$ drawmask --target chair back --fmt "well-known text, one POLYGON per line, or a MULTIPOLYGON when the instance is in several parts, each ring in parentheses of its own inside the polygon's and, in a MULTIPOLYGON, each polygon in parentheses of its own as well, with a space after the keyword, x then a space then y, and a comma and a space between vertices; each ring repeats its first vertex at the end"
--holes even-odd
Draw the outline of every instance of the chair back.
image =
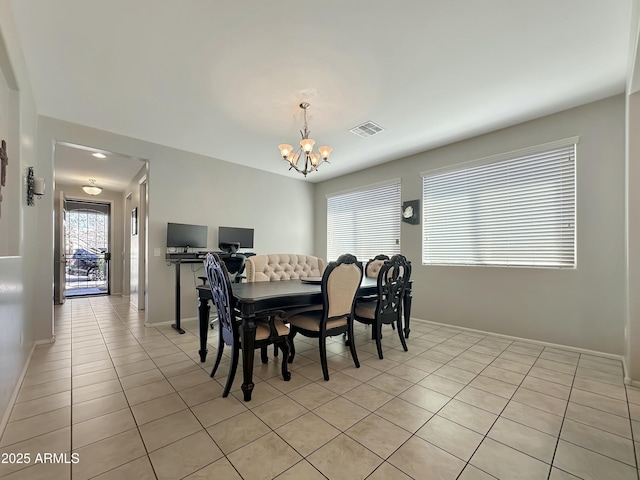
POLYGON ((219 326, 223 331, 223 336, 226 344, 231 344, 233 340, 232 334, 235 322, 236 322, 235 311, 232 305, 232 291, 228 273, 225 265, 216 254, 208 253, 205 259, 204 265, 214 304, 217 311, 219 326))
POLYGON ((383 323, 389 323, 398 318, 401 314, 402 304, 404 293, 410 279, 411 271, 411 262, 408 261, 405 256, 398 254, 385 261, 378 274, 377 284, 378 292, 378 297, 376 311, 376 315, 379 316, 383 323))
POLYGON ((223 254, 218 257, 224 264, 226 268, 231 283, 237 283, 241 280, 241 276, 245 269, 246 259, 247 257, 245 255, 237 253, 233 253, 229 254, 223 254))
POLYGON ((246 265, 246 276, 247 282, 272 281, 289 280, 310 277, 321 277, 324 270, 324 262, 321 258, 308 255, 294 254, 268 254, 266 255, 257 255, 247 258, 246 265))
POLYGON ((336 262, 330 262, 327 266, 323 274, 322 282, 323 302, 324 310, 326 313, 326 318, 333 318, 352 314, 355 301, 355 297, 361 283, 363 275, 363 270, 362 265, 354 255, 346 254, 339 257, 336 262))
POLYGON ((365 269, 365 276, 369 278, 377 278, 379 272, 385 261, 389 260, 388 255, 380 254, 375 257, 367 262, 365 269))

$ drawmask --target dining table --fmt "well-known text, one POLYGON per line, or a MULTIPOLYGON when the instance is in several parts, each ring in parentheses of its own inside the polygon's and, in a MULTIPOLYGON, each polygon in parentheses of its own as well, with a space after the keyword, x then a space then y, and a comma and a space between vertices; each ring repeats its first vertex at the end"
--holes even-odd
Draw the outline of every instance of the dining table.
MULTIPOLYGON (((240 332, 243 367, 243 374, 242 393, 245 401, 250 401, 254 387, 253 378, 254 350, 256 325, 255 320, 266 312, 277 310, 284 310, 294 307, 312 306, 322 304, 321 282, 295 279, 282 281, 237 283, 232 284, 232 294, 238 320, 241 324, 240 332)), ((210 302, 213 298, 209 285, 197 285, 197 291, 199 303, 198 310, 200 348, 199 353, 201 362, 205 362, 207 354, 207 340, 210 323, 210 302)), ((363 277, 357 296, 371 296, 377 293, 377 278, 363 277)), ((411 302, 411 284, 405 291, 403 303, 404 334, 408 339, 411 302)))

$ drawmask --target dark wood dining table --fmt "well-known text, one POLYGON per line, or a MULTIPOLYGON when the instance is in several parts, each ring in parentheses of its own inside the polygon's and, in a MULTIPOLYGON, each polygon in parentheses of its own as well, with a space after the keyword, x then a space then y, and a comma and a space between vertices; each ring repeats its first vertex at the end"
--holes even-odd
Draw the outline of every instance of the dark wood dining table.
MULTIPOLYGON (((250 401, 254 384, 252 380, 253 374, 255 332, 256 328, 255 322, 256 316, 267 311, 297 307, 317 305, 322 303, 321 285, 317 283, 310 283, 299 280, 288 280, 272 282, 257 282, 232 284, 232 293, 242 326, 240 330, 242 350, 243 368, 243 379, 242 390, 245 401, 250 401)), ((199 353, 201 362, 205 362, 207 354, 207 339, 209 327, 210 302, 212 298, 211 290, 208 285, 198 285, 197 289, 199 304, 199 326, 200 348, 199 353)), ((377 279, 364 277, 357 294, 358 296, 373 295, 377 294, 377 279)), ((409 286, 403 302, 404 326, 403 331, 407 339, 410 331, 409 323, 411 304, 411 289, 409 286)))

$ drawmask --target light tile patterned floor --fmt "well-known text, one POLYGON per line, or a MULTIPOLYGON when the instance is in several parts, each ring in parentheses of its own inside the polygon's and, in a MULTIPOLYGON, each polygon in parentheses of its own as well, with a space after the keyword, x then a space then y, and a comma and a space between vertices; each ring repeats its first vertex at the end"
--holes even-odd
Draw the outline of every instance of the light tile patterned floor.
MULTIPOLYGON (((458 479, 463 480, 506 479, 638 479, 635 436, 640 438, 640 390, 624 386, 620 361, 413 321, 408 353, 401 350, 396 333, 385 329, 385 360, 378 360, 368 329, 357 326, 357 347, 362 367, 356 370, 339 337, 328 346, 331 380, 323 382, 315 341, 296 336, 297 355, 290 383, 279 377, 279 360, 255 367, 255 391, 251 403, 241 401, 239 372, 230 398, 221 398, 228 362, 223 363, 215 380, 208 377, 216 348, 210 347, 207 363, 199 363, 196 323, 187 323, 188 332, 182 336, 169 327, 145 328, 138 313, 121 298, 72 299, 55 310, 57 342, 37 347, 0 444, 0 453, 31 453, 31 464, 0 464, 2 479, 274 479, 458 479), (74 452, 79 458, 78 464, 34 463, 37 454, 74 452)), ((216 332, 212 331, 209 342, 215 346, 216 332)))

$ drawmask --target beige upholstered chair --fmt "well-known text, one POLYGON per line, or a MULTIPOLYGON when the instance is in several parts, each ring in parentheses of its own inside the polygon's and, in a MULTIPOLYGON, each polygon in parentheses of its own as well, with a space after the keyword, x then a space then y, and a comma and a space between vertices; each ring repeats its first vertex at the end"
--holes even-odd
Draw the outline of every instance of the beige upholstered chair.
POLYGON ((270 254, 266 255, 257 255, 247 258, 246 263, 246 282, 275 281, 297 279, 309 277, 321 277, 324 269, 324 261, 320 258, 308 255, 290 254, 270 254))
POLYGON ((313 310, 289 316, 290 330, 289 338, 290 342, 290 351, 289 362, 293 362, 295 351, 293 340, 296 334, 300 333, 305 336, 319 339, 319 350, 324 379, 329 380, 326 352, 326 337, 339 335, 346 333, 351 353, 355 365, 358 369, 360 365, 358 360, 353 337, 353 314, 356 294, 361 284, 363 273, 362 265, 355 256, 348 254, 340 256, 337 261, 329 263, 324 272, 321 285, 323 301, 322 310, 313 310))
POLYGON ((357 301, 355 311, 355 320, 372 326, 372 337, 376 342, 379 359, 383 359, 381 341, 383 324, 397 325, 397 329, 404 351, 408 350, 403 333, 402 322, 402 309, 405 291, 410 280, 411 270, 411 263, 402 255, 396 255, 384 262, 378 272, 377 283, 377 297, 375 301, 357 301))
POLYGON ((367 262, 365 269, 365 276, 369 278, 378 278, 378 273, 384 264, 385 261, 389 260, 388 255, 380 254, 375 257, 367 262))

